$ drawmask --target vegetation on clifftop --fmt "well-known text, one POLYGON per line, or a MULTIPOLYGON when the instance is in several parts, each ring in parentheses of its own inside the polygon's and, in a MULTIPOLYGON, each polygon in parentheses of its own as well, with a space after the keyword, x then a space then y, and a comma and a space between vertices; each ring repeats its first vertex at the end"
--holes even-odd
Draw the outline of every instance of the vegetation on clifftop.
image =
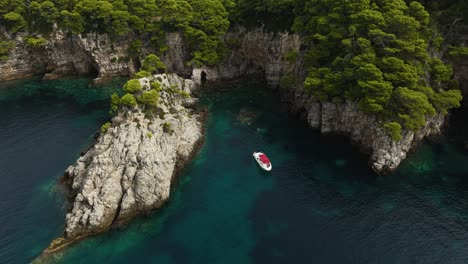
POLYGON ((394 139, 398 139, 397 133, 402 129, 417 130, 426 124, 426 118, 434 115, 438 112, 447 113, 447 109, 460 106, 461 94, 452 80, 452 70, 439 59, 431 55, 428 51, 432 31, 429 26, 430 15, 420 3, 416 2, 407 3, 403 0, 381 0, 331 1, 309 0, 299 1, 298 12, 293 29, 306 36, 306 40, 312 42, 313 48, 305 54, 305 63, 308 68, 308 75, 304 84, 307 89, 320 100, 340 103, 346 100, 358 101, 360 110, 376 116, 385 123, 384 127, 389 130, 394 139))
MULTIPOLYGON (((450 0, 442 2, 433 0, 356 0, 352 1, 296 0, 80 0, 73 1, 55 0, 0 0, 0 24, 12 32, 27 32, 31 35, 51 32, 55 25, 69 34, 77 34, 95 32, 109 34, 113 40, 127 38, 132 40, 129 50, 129 58, 140 56, 144 45, 151 44, 149 48, 158 54, 167 51, 163 40, 166 32, 183 32, 191 57, 189 66, 214 65, 222 59, 229 47, 236 47, 236 40, 232 39, 224 43, 224 36, 232 23, 244 24, 267 25, 272 21, 279 24, 278 30, 287 30, 292 24, 292 30, 302 35, 307 48, 303 58, 309 74, 304 83, 305 88, 320 100, 341 103, 347 100, 357 101, 361 111, 377 116, 395 140, 402 130, 417 130, 426 124, 426 119, 439 113, 447 114, 448 110, 460 106, 461 94, 452 78, 452 69, 434 54, 445 52, 444 37, 449 40, 450 48, 447 53, 453 58, 464 58, 468 56, 468 49, 462 45, 459 36, 465 27, 461 26, 466 16, 467 6, 463 0, 450 0), (442 37, 435 28, 441 25, 445 33, 442 37), (438 20, 436 24, 427 10, 438 20)), ((135 75, 140 78, 167 71, 157 55, 150 55, 143 62, 140 71, 135 75)), ((124 89, 130 96, 141 92, 136 80, 130 80, 124 89)), ((32 47, 42 47, 46 42, 41 37, 29 37, 25 42, 32 47)), ((291 75, 285 75, 281 80, 281 87, 293 86, 297 80, 291 75)), ((134 99, 136 103, 144 101, 150 105, 154 103, 154 92, 141 99, 134 99)), ((286 60, 292 64, 301 55, 292 51, 286 54, 286 60)), ((8 45, 0 41, 0 61, 8 52, 8 45)), ((131 106, 133 102, 128 95, 124 102, 131 106)))
POLYGON ((52 31, 55 24, 66 32, 74 35, 93 32, 102 33, 107 33, 114 39, 133 37, 150 40, 152 46, 157 53, 163 52, 167 49, 164 45, 164 37, 166 32, 177 31, 182 31, 187 39, 192 57, 190 64, 197 65, 206 64, 211 65, 217 63, 221 58, 224 51, 223 38, 229 27, 228 10, 235 4, 229 0, 99 0, 78 0, 74 1, 54 0, 36 0, 32 1, 14 0, 0 0, 0 24, 12 32, 48 33, 52 31))

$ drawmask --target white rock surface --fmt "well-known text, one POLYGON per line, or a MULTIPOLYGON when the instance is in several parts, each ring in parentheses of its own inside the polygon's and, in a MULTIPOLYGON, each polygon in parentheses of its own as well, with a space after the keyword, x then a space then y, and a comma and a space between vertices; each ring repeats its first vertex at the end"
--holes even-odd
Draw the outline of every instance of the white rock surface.
POLYGON ((125 222, 140 212, 146 212, 161 206, 169 197, 172 179, 176 173, 190 158, 203 138, 202 116, 194 111, 183 106, 186 99, 176 91, 181 90, 190 92, 194 86, 193 81, 183 79, 174 74, 169 76, 165 74, 139 80, 148 90, 150 81, 161 79, 163 89, 159 103, 160 112, 149 119, 139 108, 122 111, 113 118, 112 125, 105 133, 100 135, 95 145, 72 166, 67 169, 66 177, 76 195, 70 212, 66 215, 65 236, 65 243, 84 237, 107 230, 114 223, 125 222))

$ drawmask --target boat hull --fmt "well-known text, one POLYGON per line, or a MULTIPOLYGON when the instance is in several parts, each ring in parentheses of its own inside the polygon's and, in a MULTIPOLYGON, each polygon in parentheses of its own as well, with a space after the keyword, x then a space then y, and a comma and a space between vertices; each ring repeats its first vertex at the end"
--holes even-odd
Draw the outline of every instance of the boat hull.
POLYGON ((266 171, 270 171, 272 170, 272 166, 271 162, 268 164, 264 164, 260 159, 260 155, 264 154, 260 152, 254 152, 253 155, 254 158, 261 168, 266 171))

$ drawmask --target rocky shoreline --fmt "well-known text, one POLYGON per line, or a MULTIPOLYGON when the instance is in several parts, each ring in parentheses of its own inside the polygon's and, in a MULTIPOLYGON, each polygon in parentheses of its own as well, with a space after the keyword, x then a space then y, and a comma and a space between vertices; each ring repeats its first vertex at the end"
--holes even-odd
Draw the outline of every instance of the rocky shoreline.
POLYGON ((65 184, 71 187, 72 207, 66 217, 64 235, 53 241, 43 253, 42 258, 59 251, 80 240, 106 231, 113 227, 125 224, 139 214, 148 212, 160 207, 169 199, 171 187, 177 175, 190 161, 198 151, 204 139, 204 122, 207 112, 196 109, 197 99, 188 96, 197 86, 190 80, 186 80, 174 74, 165 74, 139 80, 144 90, 150 90, 150 82, 160 82, 162 87, 157 112, 150 116, 139 107, 122 110, 112 119, 112 125, 98 137, 96 142, 75 164, 67 169, 64 178, 65 184))
MULTIPOLYGON (((229 80, 248 75, 261 74, 269 86, 275 89, 281 86, 280 92, 293 112, 300 112, 308 116, 308 123, 313 128, 319 129, 322 133, 347 135, 366 152, 370 155, 370 165, 378 174, 384 174, 395 170, 409 151, 420 141, 427 137, 439 135, 445 119, 439 115, 428 120, 426 127, 416 132, 403 131, 403 140, 394 142, 387 133, 381 129, 378 120, 359 111, 356 102, 349 102, 339 105, 319 102, 302 89, 305 73, 301 56, 308 46, 298 34, 265 32, 262 28, 248 29, 237 26, 226 35, 226 42, 232 43, 231 52, 224 60, 212 67, 189 68, 186 64, 188 57, 186 46, 182 34, 177 32, 167 34, 165 41, 170 50, 161 57, 170 72, 176 72, 184 76, 189 76, 197 85, 209 81, 229 80), (294 60, 287 59, 291 52, 297 54, 298 58, 294 60), (289 83, 284 82, 289 77, 289 83)), ((131 75, 135 70, 137 62, 128 58, 127 50, 131 40, 112 43, 106 35, 89 34, 80 37, 76 36, 68 37, 58 30, 51 35, 48 43, 43 49, 35 50, 25 45, 20 36, 8 36, 18 42, 7 63, 0 64, 0 71, 5 72, 0 79, 0 81, 18 76, 17 74, 32 74, 39 69, 46 73, 45 78, 57 78, 69 74, 96 74, 97 81, 116 75, 131 75)), ((457 66, 455 70, 455 76, 463 85, 466 68, 457 66)))

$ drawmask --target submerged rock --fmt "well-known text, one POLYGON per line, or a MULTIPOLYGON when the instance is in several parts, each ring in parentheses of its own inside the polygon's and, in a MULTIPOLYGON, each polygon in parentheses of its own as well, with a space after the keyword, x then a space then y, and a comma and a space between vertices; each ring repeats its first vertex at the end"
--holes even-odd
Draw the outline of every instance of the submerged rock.
POLYGON ((245 124, 249 124, 256 119, 257 115, 254 109, 244 108, 242 108, 239 113, 237 117, 237 119, 240 123, 245 124))
POLYGON ((74 197, 72 208, 66 216, 64 236, 52 242, 50 246, 44 251, 45 255, 55 252, 78 240, 107 230, 113 226, 125 223, 137 214, 150 211, 161 206, 169 197, 171 185, 178 170, 186 164, 197 149, 203 138, 203 114, 185 107, 185 100, 190 100, 192 105, 192 100, 181 94, 190 93, 194 86, 192 81, 183 79, 175 75, 164 75, 140 79, 142 86, 149 90, 151 81, 159 81, 163 89, 160 93, 158 112, 150 116, 139 108, 122 111, 113 118, 111 127, 99 136, 95 145, 79 158, 75 165, 71 166, 66 170, 65 179, 70 186, 74 197))

